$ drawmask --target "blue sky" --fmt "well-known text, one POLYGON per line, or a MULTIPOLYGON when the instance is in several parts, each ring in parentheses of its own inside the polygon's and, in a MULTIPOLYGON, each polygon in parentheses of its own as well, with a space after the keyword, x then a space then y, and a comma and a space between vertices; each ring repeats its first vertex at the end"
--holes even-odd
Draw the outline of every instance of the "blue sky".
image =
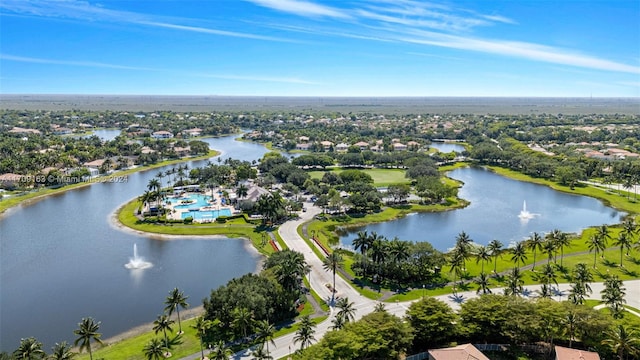
POLYGON ((339 0, 133 0, 105 1, 65 0, 0 0, 0 93, 200 95, 317 96, 521 96, 640 97, 640 0, 583 1, 509 0, 489 1, 339 0))

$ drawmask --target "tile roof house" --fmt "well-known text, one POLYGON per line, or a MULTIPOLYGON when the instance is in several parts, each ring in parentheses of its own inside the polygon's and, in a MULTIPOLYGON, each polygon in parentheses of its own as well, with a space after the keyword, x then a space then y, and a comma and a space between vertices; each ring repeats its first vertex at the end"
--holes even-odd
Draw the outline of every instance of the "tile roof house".
POLYGON ((429 360, 489 360, 489 358, 479 351, 476 347, 471 344, 465 344, 454 347, 430 350, 428 351, 429 355, 429 360))
POLYGON ((598 353, 588 351, 584 350, 573 349, 559 346, 555 346, 555 351, 556 355, 555 360, 600 360, 600 357, 598 353))

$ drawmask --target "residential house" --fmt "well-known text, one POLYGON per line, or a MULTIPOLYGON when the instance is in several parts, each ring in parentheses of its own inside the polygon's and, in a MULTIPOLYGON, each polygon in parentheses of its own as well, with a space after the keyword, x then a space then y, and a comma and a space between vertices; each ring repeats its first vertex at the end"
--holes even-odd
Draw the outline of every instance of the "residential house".
POLYGON ((395 143, 393 143, 392 146, 394 151, 405 151, 408 149, 407 145, 397 142, 395 143))
POLYGON ((178 157, 184 157, 189 155, 191 151, 190 146, 185 146, 187 147, 174 147, 173 150, 175 152, 178 157))
POLYGON ((344 143, 340 143, 335 146, 335 151, 340 152, 346 152, 348 150, 349 146, 348 144, 344 143))
POLYGON ((555 360, 600 360, 600 357, 598 353, 582 350, 568 348, 559 346, 555 346, 555 354, 556 352, 555 360))
POLYGON ((153 132, 151 136, 152 137, 156 139, 166 139, 173 138, 173 134, 171 132, 167 131, 155 131, 157 132, 153 132))
POLYGON ((14 133, 24 135, 34 134, 35 135, 40 135, 41 133, 40 131, 36 129, 32 129, 17 127, 13 127, 10 131, 9 129, 9 133, 14 133))
POLYGON ((321 141, 320 143, 325 151, 331 150, 330 149, 334 144, 332 142, 328 141, 321 141))
POLYGON ((355 143, 354 146, 357 146, 361 151, 366 150, 369 148, 369 143, 362 141, 355 143))
POLYGON ((300 136, 298 139, 299 142, 308 142, 310 140, 309 137, 305 136, 300 136))
POLYGON ((308 151, 311 146, 311 144, 309 143, 297 143, 296 146, 296 150, 303 150, 308 151))
POLYGON ((201 135, 203 130, 199 128, 191 128, 193 129, 189 129, 182 131, 183 135, 189 137, 197 137, 201 135))
POLYGON ((428 351, 429 356, 429 360, 489 360, 489 358, 481 352, 474 346, 471 344, 465 344, 454 347, 431 350, 428 351))
POLYGON ((16 174, 12 173, 5 173, 0 175, 0 188, 9 189, 11 189, 17 186, 20 181, 23 177, 23 175, 16 174))

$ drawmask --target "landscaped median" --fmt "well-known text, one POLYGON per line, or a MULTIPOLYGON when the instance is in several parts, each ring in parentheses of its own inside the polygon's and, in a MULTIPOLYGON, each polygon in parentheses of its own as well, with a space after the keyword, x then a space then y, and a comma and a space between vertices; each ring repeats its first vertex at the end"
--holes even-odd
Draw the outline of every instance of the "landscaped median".
POLYGON ((117 211, 117 218, 120 224, 134 230, 147 233, 160 234, 176 236, 204 236, 208 235, 217 236, 223 236, 229 238, 238 238, 249 239, 257 250, 261 253, 267 255, 276 251, 270 243, 271 236, 274 236, 280 249, 287 248, 275 228, 267 227, 260 225, 259 221, 249 219, 245 214, 235 216, 227 217, 224 222, 198 223, 169 222, 165 223, 161 222, 143 221, 136 214, 141 205, 139 199, 135 199, 120 207, 117 211))

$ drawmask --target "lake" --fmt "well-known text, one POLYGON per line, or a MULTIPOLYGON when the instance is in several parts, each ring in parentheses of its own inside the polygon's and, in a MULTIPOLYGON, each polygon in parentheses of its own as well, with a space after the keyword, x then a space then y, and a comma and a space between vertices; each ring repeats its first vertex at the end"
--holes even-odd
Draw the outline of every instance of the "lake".
POLYGON ((446 153, 452 152, 453 151, 458 153, 462 153, 465 149, 464 146, 456 143, 433 142, 432 142, 429 146, 430 148, 434 148, 441 152, 446 153))
POLYGON ((441 252, 453 247, 457 235, 464 230, 476 243, 485 245, 494 239, 500 240, 505 246, 529 237, 533 232, 546 233, 556 229, 566 232, 579 232, 586 227, 619 223, 625 214, 606 206, 597 199, 559 192, 545 186, 508 179, 483 168, 462 168, 450 172, 448 176, 463 182, 464 186, 459 191, 459 197, 470 201, 470 205, 462 209, 436 213, 418 213, 385 223, 373 224, 360 228, 350 228, 340 238, 340 245, 349 248, 359 230, 374 231, 390 239, 396 236, 401 240, 428 241, 441 252), (526 211, 534 215, 527 221, 520 220, 519 215, 526 201, 526 211))
MULTIPOLYGON (((57 342, 74 340, 73 331, 82 318, 90 316, 102 323, 100 332, 107 338, 136 326, 153 321, 163 312, 164 300, 172 288, 179 287, 189 298, 188 303, 193 306, 202 305, 202 300, 213 290, 231 279, 256 270, 260 258, 247 241, 220 238, 211 240, 199 238, 182 238, 178 240, 167 240, 159 237, 139 235, 116 229, 108 220, 119 206, 142 193, 150 180, 161 170, 165 171, 173 166, 130 174, 126 183, 100 183, 52 196, 27 206, 21 206, 8 210, 0 220, 0 300, 0 351, 11 352, 17 348, 21 338, 33 336, 43 343, 47 351, 57 342), (129 270, 124 266, 133 255, 133 245, 137 243, 138 253, 154 265, 144 270, 129 270)), ((261 145, 235 141, 237 135, 218 138, 204 138, 211 148, 222 151, 221 157, 251 161, 261 158, 268 150, 261 145)), ((207 160, 187 162, 190 168, 205 165, 207 160)))

